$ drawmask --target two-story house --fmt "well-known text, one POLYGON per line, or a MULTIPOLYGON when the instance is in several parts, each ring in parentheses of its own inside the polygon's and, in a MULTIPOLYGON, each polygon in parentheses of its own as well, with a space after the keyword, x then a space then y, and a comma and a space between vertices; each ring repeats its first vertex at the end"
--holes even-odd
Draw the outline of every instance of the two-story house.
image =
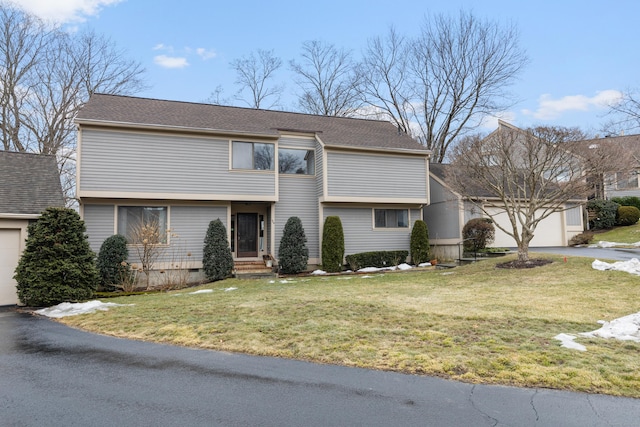
MULTIPOLYGON (((226 225, 234 260, 261 260, 264 255, 278 256, 278 248, 284 225, 291 215, 301 219, 308 241, 310 264, 321 264, 321 244, 323 223, 327 216, 340 216, 344 229, 346 254, 377 250, 408 250, 411 228, 415 221, 422 218, 423 207, 429 203, 429 151, 388 122, 130 97, 94 94, 75 119, 78 129, 77 194, 92 248, 97 252, 105 238, 117 233, 130 237, 131 229, 143 220, 154 219, 163 230, 169 230, 166 247, 191 254, 197 268, 201 267, 203 241, 209 222, 218 218, 226 225)), ((158 268, 169 268, 168 259, 158 261, 158 268)))

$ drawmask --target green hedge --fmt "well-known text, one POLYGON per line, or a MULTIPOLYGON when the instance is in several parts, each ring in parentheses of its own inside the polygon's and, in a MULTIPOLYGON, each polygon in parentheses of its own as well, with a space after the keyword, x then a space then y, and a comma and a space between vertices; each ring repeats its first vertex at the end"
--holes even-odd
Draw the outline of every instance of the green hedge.
POLYGON ((624 226, 628 226, 636 224, 640 218, 640 211, 637 207, 633 206, 620 206, 618 209, 616 219, 616 225, 624 226))
POLYGON ((367 267, 377 267, 379 268, 395 266, 406 261, 409 252, 405 250, 399 250, 397 251, 378 251, 358 253, 346 256, 346 262, 352 270, 356 270, 367 267))

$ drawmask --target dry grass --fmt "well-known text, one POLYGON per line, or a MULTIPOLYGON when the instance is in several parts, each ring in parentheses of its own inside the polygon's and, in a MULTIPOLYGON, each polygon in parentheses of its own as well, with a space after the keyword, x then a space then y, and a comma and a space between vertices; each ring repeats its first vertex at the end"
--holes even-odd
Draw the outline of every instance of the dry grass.
POLYGON ((634 225, 631 226, 617 227, 605 232, 597 232, 592 240, 595 244, 599 241, 603 241, 623 243, 635 243, 640 241, 640 221, 634 225))
POLYGON ((543 267, 518 271, 495 269, 495 264, 505 259, 489 260, 449 271, 435 270, 366 276, 342 276, 269 280, 228 280, 205 285, 198 289, 214 289, 212 293, 192 295, 184 291, 116 299, 112 301, 136 305, 88 315, 64 318, 64 323, 104 334, 195 347, 308 360, 318 362, 442 376, 466 381, 555 388, 640 397, 640 344, 610 340, 581 338, 576 340, 587 346, 588 352, 565 349, 553 337, 560 333, 578 333, 598 329, 597 319, 609 320, 640 311, 640 287, 637 277, 622 272, 603 272, 590 269, 590 259, 551 257, 555 262, 543 267), (225 292, 231 285, 238 289, 225 292))

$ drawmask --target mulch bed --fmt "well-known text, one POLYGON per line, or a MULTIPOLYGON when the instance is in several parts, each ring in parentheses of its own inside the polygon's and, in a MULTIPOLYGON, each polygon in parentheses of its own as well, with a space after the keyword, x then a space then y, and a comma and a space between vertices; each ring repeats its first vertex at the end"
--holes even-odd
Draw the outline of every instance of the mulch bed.
POLYGON ((510 269, 520 269, 533 268, 546 265, 552 263, 553 261, 549 259, 535 258, 528 261, 522 261, 516 260, 497 264, 495 268, 510 269))

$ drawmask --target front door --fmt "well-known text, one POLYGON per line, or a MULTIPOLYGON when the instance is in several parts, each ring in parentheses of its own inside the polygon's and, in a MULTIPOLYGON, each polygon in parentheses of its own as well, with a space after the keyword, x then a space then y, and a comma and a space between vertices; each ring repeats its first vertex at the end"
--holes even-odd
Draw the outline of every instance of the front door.
POLYGON ((257 257, 258 253, 258 241, 257 237, 258 223, 258 213, 237 213, 237 257, 257 257))

